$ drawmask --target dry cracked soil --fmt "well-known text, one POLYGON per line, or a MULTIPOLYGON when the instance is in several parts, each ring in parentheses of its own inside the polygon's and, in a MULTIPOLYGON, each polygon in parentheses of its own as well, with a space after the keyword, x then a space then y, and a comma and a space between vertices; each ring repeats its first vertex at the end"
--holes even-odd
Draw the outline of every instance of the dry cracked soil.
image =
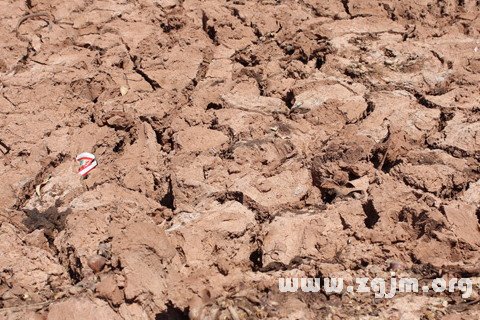
POLYGON ((0 319, 62 320, 207 319, 479 319, 480 221, 480 1, 468 0, 294 0, 70 0, 0 0, 0 319), (357 277, 390 277, 393 270, 397 276, 417 278, 423 284, 435 278, 470 277, 474 283, 473 294, 464 299, 458 291, 422 294, 399 293, 392 299, 377 299, 370 293, 281 293, 277 281, 283 277, 341 277, 348 282, 357 277), (81 152, 95 153, 99 164, 84 180, 78 175, 75 156, 81 152))

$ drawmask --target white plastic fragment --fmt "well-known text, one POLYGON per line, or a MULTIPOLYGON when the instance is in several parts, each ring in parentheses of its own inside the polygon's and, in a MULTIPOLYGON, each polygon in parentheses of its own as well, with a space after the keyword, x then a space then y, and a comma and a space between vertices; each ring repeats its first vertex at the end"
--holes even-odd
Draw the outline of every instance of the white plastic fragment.
POLYGON ((52 176, 48 176, 45 180, 35 187, 35 191, 38 197, 41 197, 41 188, 48 183, 51 177, 52 176))
POLYGON ((84 152, 76 156, 76 161, 78 161, 80 165, 78 172, 78 174, 84 177, 92 170, 97 166, 97 162, 94 155, 90 153, 84 152))
POLYGON ((120 92, 122 96, 126 95, 128 93, 129 89, 129 87, 122 85, 120 88, 120 92))

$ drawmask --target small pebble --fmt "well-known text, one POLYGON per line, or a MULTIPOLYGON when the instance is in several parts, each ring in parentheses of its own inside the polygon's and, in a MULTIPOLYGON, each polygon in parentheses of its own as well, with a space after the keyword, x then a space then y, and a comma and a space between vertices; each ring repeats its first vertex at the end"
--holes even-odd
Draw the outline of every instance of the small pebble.
POLYGON ((87 262, 88 266, 96 273, 102 271, 107 261, 105 257, 98 255, 94 255, 90 257, 87 262))

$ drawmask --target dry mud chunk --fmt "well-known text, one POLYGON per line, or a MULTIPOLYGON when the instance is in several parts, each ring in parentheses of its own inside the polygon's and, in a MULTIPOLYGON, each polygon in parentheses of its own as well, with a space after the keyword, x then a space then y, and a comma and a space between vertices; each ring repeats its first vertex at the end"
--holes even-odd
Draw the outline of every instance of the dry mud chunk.
POLYGON ((425 132, 429 132, 437 128, 440 117, 440 111, 436 109, 428 109, 418 104, 411 95, 404 91, 394 91, 392 92, 383 92, 372 94, 371 101, 375 106, 373 111, 360 125, 359 132, 372 138, 377 142, 384 140, 388 135, 388 128, 390 128, 390 132, 400 136, 404 136, 403 140, 406 140, 404 148, 409 144, 424 143, 425 137, 425 132))
POLYGON ((153 2, 154 4, 159 6, 162 8, 166 9, 170 9, 178 5, 180 3, 176 0, 154 0, 153 2))
MULTIPOLYGON (((257 39, 252 28, 249 26, 244 25, 244 23, 238 19, 232 18, 232 13, 227 6, 221 6, 214 1, 209 1, 203 5, 202 15, 203 29, 213 43, 219 43, 230 48, 243 48, 250 44, 257 39)), ((198 4, 188 3, 189 8, 193 5, 195 10, 198 10, 198 4)))
POLYGON ((207 156, 199 156, 194 158, 193 162, 186 166, 186 162, 193 160, 189 157, 175 157, 173 165, 173 170, 176 175, 177 182, 180 186, 191 187, 197 187, 204 183, 205 179, 205 173, 204 168, 207 166, 212 166, 215 162, 215 157, 207 156))
POLYGON ((372 185, 369 191, 371 197, 371 201, 366 202, 363 206, 365 214, 365 226, 370 229, 374 229, 370 233, 372 240, 376 242, 388 242, 403 241, 410 238, 411 228, 408 224, 399 223, 399 213, 406 207, 413 206, 417 203, 417 199, 410 188, 409 188, 402 183, 387 175, 382 175, 381 179, 384 181, 379 185, 372 185))
POLYGON ((236 201, 229 201, 222 204, 216 202, 204 208, 198 208, 199 212, 194 215, 188 214, 191 218, 187 220, 186 213, 181 214, 173 219, 173 224, 168 231, 181 236, 182 241, 179 243, 183 249, 186 261, 189 265, 203 267, 209 266, 217 260, 220 261, 225 260, 229 265, 236 266, 248 266, 251 251, 248 244, 250 240, 250 236, 247 231, 255 226, 255 214, 244 206, 236 201), (211 254, 218 255, 218 259, 213 259, 211 254), (215 254, 211 250, 216 250, 215 254))
POLYGON ((329 210, 315 215, 297 215, 287 214, 277 217, 268 225, 262 247, 263 253, 263 263, 265 267, 273 266, 277 263, 288 266, 289 264, 294 263, 295 258, 310 256, 317 256, 320 250, 322 259, 332 259, 335 254, 329 235, 338 239, 338 233, 343 229, 340 216, 335 210, 329 210))
POLYGON ((119 288, 113 274, 109 274, 101 277, 101 281, 96 285, 95 290, 98 296, 102 298, 105 298, 111 301, 115 305, 120 305, 123 301, 124 297, 123 293, 119 288))
POLYGON ((392 177, 388 175, 381 175, 382 183, 372 185, 369 191, 375 205, 376 210, 385 213, 385 218, 390 217, 394 214, 402 209, 404 205, 409 204, 416 201, 417 199, 412 192, 412 189, 397 181, 392 177))
POLYGON ((283 295, 286 296, 282 302, 278 307, 278 313, 279 319, 291 320, 304 319, 314 319, 318 318, 318 314, 316 314, 314 310, 310 310, 306 302, 302 301, 303 299, 296 297, 293 295, 283 295))
POLYGON ((123 303, 120 307, 119 309, 119 313, 123 318, 125 320, 150 320, 147 313, 146 312, 140 305, 135 303, 133 304, 127 304, 123 303))
POLYGON ((239 140, 264 139, 265 137, 265 128, 274 126, 274 120, 273 116, 261 115, 243 110, 225 108, 215 111, 215 114, 218 120, 219 127, 226 127, 233 133, 234 137, 238 137, 239 140))
POLYGON ((121 156, 115 159, 115 163, 124 175, 123 180, 124 186, 133 190, 139 191, 149 197, 153 198, 167 192, 168 186, 165 180, 160 177, 167 175, 161 171, 165 170, 163 165, 165 160, 163 154, 160 150, 160 146, 157 142, 156 133, 150 124, 144 122, 133 129, 138 134, 133 144, 127 143, 128 138, 121 138, 117 145, 125 146, 125 150, 120 150, 121 156))
MULTIPOLYGON (((406 296, 397 296, 391 301, 391 305, 387 308, 381 308, 383 309, 379 315, 379 318, 391 319, 414 320, 418 319, 420 314, 423 314, 425 318, 431 318, 434 313, 429 311, 434 306, 439 306, 438 309, 445 302, 444 298, 436 296, 431 297, 429 296, 422 296, 414 297, 410 295, 406 296)), ((443 320, 448 320, 446 319, 454 320, 455 318, 440 317, 443 320)), ((419 290, 421 290, 420 286, 419 290)))
POLYGON ((136 216, 140 217, 145 216, 145 213, 150 213, 161 207, 157 202, 138 193, 109 183, 107 183, 98 187, 94 190, 87 191, 80 196, 71 201, 70 205, 72 210, 79 212, 93 210, 118 208, 121 209, 111 213, 115 218, 119 218, 123 216, 127 213, 133 215, 129 217, 131 218, 136 216))
MULTIPOLYGON (((475 79, 478 77, 475 73, 475 61, 478 57, 478 52, 475 51, 475 47, 479 45, 473 39, 471 34, 460 32, 452 32, 442 37, 433 37, 426 39, 424 44, 426 48, 433 48, 439 59, 442 59, 447 66, 454 71, 454 76, 469 79, 475 79)), ((469 85, 463 85, 459 88, 464 88, 469 85)), ((476 23, 478 29, 478 19, 476 23)), ((451 29, 456 29, 456 26, 451 29)))
POLYGON ((159 84, 162 89, 171 90, 180 90, 188 86, 195 77, 198 69, 203 60, 203 56, 199 47, 181 47, 177 46, 167 52, 162 53, 163 61, 152 61, 152 66, 146 66, 145 71, 149 76, 159 84))
POLYGON ((343 6, 341 1, 330 1, 328 2, 320 0, 306 0, 305 3, 309 5, 318 14, 322 16, 330 16, 332 17, 340 14, 345 11, 344 10, 344 6, 343 6))
POLYGON ((354 174, 361 177, 369 173, 374 168, 369 160, 371 156, 375 143, 372 139, 363 135, 358 135, 356 127, 348 126, 340 132, 343 134, 337 136, 330 141, 320 152, 316 152, 312 162, 312 175, 314 185, 321 189, 324 182, 331 179, 341 186, 349 181, 349 174, 354 174))
POLYGON ((208 202, 210 197, 216 194, 220 194, 226 191, 224 180, 228 178, 227 170, 224 166, 222 160, 218 157, 203 155, 197 156, 193 160, 189 154, 185 156, 178 156, 172 160, 172 170, 174 174, 172 181, 172 189, 175 199, 174 204, 178 210, 186 209, 187 205, 196 205, 203 202, 208 202))
MULTIPOLYGON (((289 139, 277 139, 279 138, 271 140, 262 139, 256 140, 240 141, 233 146, 233 156, 236 163, 243 166, 245 171, 251 168, 259 172, 263 172, 267 175, 271 175, 277 169, 289 159, 297 154, 295 147, 289 139)), ((283 135, 281 131, 277 130, 278 135, 283 135)))
POLYGON ((138 136, 134 143, 125 147, 125 152, 118 158, 116 163, 125 169, 129 178, 125 177, 126 179, 135 178, 128 175, 128 171, 137 166, 142 166, 142 168, 137 170, 142 171, 142 177, 139 177, 143 184, 150 185, 151 181, 146 171, 159 171, 163 160, 159 145, 156 139, 156 133, 150 124, 144 122, 138 126, 138 136), (139 158, 136 158, 132 155, 138 155, 139 158))
POLYGON ((46 184, 41 186, 40 192, 40 196, 37 194, 32 194, 30 200, 25 205, 25 209, 32 210, 37 210, 41 212, 44 212, 50 208, 58 207, 57 203, 69 203, 72 199, 80 194, 83 190, 80 178, 78 176, 72 163, 65 162, 59 165, 51 174, 46 184))
POLYGON ((106 302, 98 299, 92 300, 85 298, 74 298, 50 305, 47 320, 63 320, 67 319, 78 320, 121 320, 122 318, 112 309, 109 306, 106 302))
POLYGON ((287 205, 295 205, 300 203, 306 196, 311 187, 311 177, 310 172, 306 169, 301 169, 297 171, 292 171, 288 170, 267 178, 253 174, 249 174, 243 177, 234 180, 233 184, 229 188, 230 191, 241 192, 246 196, 262 207, 272 210, 287 205))
POLYGON ((411 151, 405 155, 404 160, 413 165, 435 165, 435 164, 447 166, 456 169, 459 173, 464 172, 469 172, 466 168, 475 167, 475 160, 467 158, 457 158, 442 150, 436 149, 417 149, 411 151))
POLYGON ((163 309, 166 302, 165 297, 167 293, 167 287, 165 279, 165 270, 166 266, 176 254, 175 250, 171 245, 163 230, 152 223, 134 223, 127 226, 124 230, 117 233, 112 242, 112 252, 119 256, 123 269, 126 280, 125 285, 125 295, 126 299, 151 299, 158 309, 163 309))
MULTIPOLYGON (((19 195, 19 191, 26 187, 30 181, 31 177, 35 175, 35 170, 29 170, 26 172, 22 172, 8 171, 9 167, 2 165, 0 167, 0 173, 2 176, 2 182, 4 186, 5 186, 0 194, 0 210, 5 210, 5 209, 14 207, 18 202, 19 195), (30 173, 31 175, 26 174, 30 173)), ((0 221, 4 221, 6 219, 1 216, 0 221)), ((34 169, 42 169, 39 165, 38 168, 31 168, 34 169)))
POLYGON ((433 193, 438 196, 450 196, 454 194, 454 190, 459 190, 468 180, 467 176, 462 176, 462 174, 453 168, 443 165, 411 165, 407 164, 396 166, 392 171, 392 175, 401 177, 408 185, 418 189, 433 193))
POLYGON ((142 247, 134 250, 123 252, 120 256, 126 279, 125 290, 125 295, 126 299, 136 299, 144 303, 147 303, 146 299, 152 301, 158 309, 162 309, 167 301, 165 300, 168 289, 165 277, 165 265, 160 257, 157 256, 146 247, 142 247))
POLYGON ((370 16, 387 17, 387 12, 388 14, 387 8, 394 8, 394 5, 389 3, 389 0, 381 3, 373 2, 365 2, 361 0, 350 0, 346 2, 346 6, 348 7, 350 14, 354 16, 361 15, 370 16))
POLYGON ((11 280, 15 285, 20 286, 29 290, 35 290, 36 293, 48 290, 49 284, 55 283, 59 285, 66 280, 65 270, 51 254, 50 252, 36 247, 25 245, 20 237, 20 231, 12 225, 4 221, 0 227, 0 256, 0 265, 2 270, 7 269, 11 269, 13 274, 11 280))
POLYGON ((359 96, 355 96, 342 101, 343 104, 338 107, 338 108, 344 115, 348 123, 352 123, 357 121, 361 119, 366 114, 368 109, 368 105, 364 98, 359 96))
POLYGON ((124 73, 121 74, 116 74, 115 82, 116 82, 120 92, 126 89, 122 89, 123 86, 128 90, 127 93, 129 92, 133 93, 140 92, 149 92, 154 90, 149 83, 138 73, 131 73, 124 76, 124 73))
POLYGON ((137 222, 129 225, 119 233, 114 236, 113 248, 120 250, 132 250, 143 247, 147 247, 148 248, 159 257, 163 259, 170 259, 175 255, 175 251, 171 246, 163 230, 159 227, 152 223, 146 222, 137 222))
POLYGON ((233 66, 232 60, 230 58, 235 52, 235 50, 228 48, 224 46, 217 46, 213 54, 213 59, 210 63, 206 75, 207 78, 212 78, 221 79, 222 81, 226 81, 231 80, 232 76, 233 66))
MULTIPOLYGON (((362 63, 360 68, 366 68, 371 73, 375 73, 379 75, 382 82, 390 84, 398 84, 399 87, 405 87, 405 83, 427 92, 440 94, 448 91, 449 85, 452 80, 452 70, 446 71, 431 52, 431 47, 416 46, 412 47, 410 44, 406 45, 400 41, 397 46, 389 46, 388 49, 391 54, 385 55, 385 49, 373 49, 361 58, 362 63)), ((355 64, 351 64, 348 70, 353 73, 357 71, 355 64)))
MULTIPOLYGON (((259 8, 255 8, 255 6, 248 7, 249 2, 245 9, 239 6, 232 10, 238 9, 238 18, 245 21, 245 23, 249 24, 255 28, 260 34, 267 37, 277 32, 280 28, 278 21, 275 17, 275 13, 279 13, 278 7, 263 6, 259 8)), ((289 7, 289 11, 292 9, 289 7)))
POLYGON ((238 109, 246 111, 256 112, 264 114, 275 113, 284 113, 288 111, 288 109, 285 104, 281 99, 269 97, 244 95, 240 94, 225 94, 221 96, 223 102, 226 107, 238 109))
POLYGON ((110 184, 104 184, 92 190, 88 191, 73 200, 70 204, 71 211, 66 219, 66 224, 65 231, 59 233, 55 240, 55 245, 59 248, 63 248, 69 244, 75 248, 82 262, 82 265, 86 266, 88 257, 96 252, 99 243, 112 236, 118 227, 122 227, 130 221, 150 221, 148 215, 156 211, 161 209, 161 205, 156 201, 148 198, 137 192, 133 191, 110 184))
POLYGON ((429 239, 426 237, 417 241, 415 246, 412 251, 414 256, 421 264, 425 264, 429 263, 435 267, 440 268, 444 266, 446 261, 450 261, 454 260, 454 255, 452 255, 452 248, 450 244, 433 239, 429 239))
POLYGON ((462 194, 461 200, 468 204, 480 206, 480 180, 478 180, 478 181, 470 183, 467 190, 462 194))
POLYGON ((37 314, 35 311, 31 311, 21 312, 9 311, 8 309, 5 311, 0 311, 0 319, 11 320, 47 320, 46 316, 43 312, 39 312, 37 314))
POLYGON ((294 108, 297 109, 302 108, 300 109, 310 110, 322 106, 322 104, 331 99, 342 100, 350 98, 354 96, 352 92, 345 87, 339 84, 327 85, 329 84, 325 84, 306 90, 298 89, 294 89, 295 99, 295 104, 294 108))
POLYGON ((386 18, 374 17, 359 17, 352 20, 338 20, 328 23, 322 24, 316 31, 327 37, 332 38, 341 36, 345 34, 354 34, 377 33, 391 32, 402 33, 406 30, 404 28, 401 24, 392 21, 386 18))
MULTIPOLYGON (((111 19, 112 15, 112 12, 105 10, 95 10, 94 15, 92 11, 90 11, 89 14, 82 15, 78 15, 72 20, 74 29, 82 29, 92 24, 95 25, 104 25, 107 21, 111 19)), ((112 3, 112 7, 108 10, 113 10, 117 11, 119 9, 116 4, 112 3)))
MULTIPOLYGON (((326 135, 331 136, 335 135, 345 126, 346 122, 346 118, 344 114, 340 109, 344 101, 329 100, 323 104, 321 108, 316 107, 304 116, 305 119, 314 129, 319 130, 315 128, 320 128, 320 130, 324 131, 326 135)), ((293 109, 295 113, 298 112, 302 113, 309 109, 304 109, 301 104, 298 108, 296 107, 293 109)))
MULTIPOLYGON (((45 144, 46 148, 56 152, 69 154, 73 157, 77 155, 77 154, 86 150, 94 150, 93 148, 97 141, 101 141, 107 144, 112 144, 112 149, 116 142, 117 135, 112 133, 115 130, 106 126, 100 127, 95 124, 89 123, 81 128, 71 129, 73 128, 61 128, 55 131, 50 135, 42 140, 45 144), (85 139, 85 135, 89 137, 89 139, 85 139)), ((75 119, 71 119, 73 123, 77 123, 75 119)), ((98 151, 95 156, 99 156, 98 151)))
MULTIPOLYGON (((12 141, 9 145, 10 151, 11 153, 15 154, 22 151, 22 149, 29 150, 31 154, 34 148, 35 148, 38 141, 42 141, 43 137, 48 136, 48 132, 52 132, 55 128, 52 122, 54 121, 58 123, 60 120, 54 118, 62 116, 59 114, 54 116, 49 120, 46 114, 49 112, 40 112, 37 114, 29 114, 31 115, 20 117, 16 113, 5 116, 5 119, 0 118, 0 131, 3 141, 12 141), (35 126, 30 125, 35 122, 35 126)), ((36 106, 32 108, 38 109, 36 106)))
POLYGON ((480 244, 480 231, 478 225, 478 219, 476 213, 476 207, 474 206, 462 203, 462 202, 455 201, 443 207, 445 214, 447 219, 450 224, 451 229, 459 239, 469 244, 477 249, 480 244))
POLYGON ((356 200, 352 199, 352 200, 336 203, 335 206, 330 207, 325 214, 328 218, 328 212, 334 212, 334 216, 338 215, 341 216, 343 228, 351 230, 361 235, 366 229, 365 225, 365 221, 366 217, 360 200, 356 200))
POLYGON ((198 126, 194 126, 179 132, 174 135, 174 139, 176 144, 180 149, 181 151, 190 152, 200 152, 211 151, 215 153, 222 150, 228 143, 229 139, 226 135, 219 131, 213 130, 198 126))
POLYGON ((396 177, 400 178, 403 182, 419 191, 427 191, 433 193, 437 196, 448 199, 459 194, 465 189, 463 197, 464 201, 475 203, 477 197, 475 194, 475 182, 479 177, 476 161, 471 158, 456 158, 443 150, 435 149, 433 150, 413 150, 407 153, 403 160, 404 164, 397 165, 391 170, 391 174, 396 177))
MULTIPOLYGON (((462 87, 458 88, 453 88, 448 92, 442 95, 429 95, 425 98, 436 104, 444 107, 453 109, 457 108, 465 110, 474 110, 480 103, 480 97, 474 94, 476 88, 468 87, 462 87)), ((480 68, 480 62, 479 65, 480 68)))
POLYGON ((227 81, 231 79, 232 75, 233 66, 231 60, 229 59, 214 59, 210 64, 206 76, 208 78, 222 79, 222 81, 227 81))
POLYGON ((123 183, 125 187, 131 190, 139 191, 143 194, 150 194, 154 191, 155 187, 154 177, 152 173, 146 170, 145 170, 143 166, 137 166, 130 168, 126 173, 123 179, 123 183))
POLYGON ((26 235, 24 239, 25 243, 29 245, 29 246, 33 246, 47 251, 49 250, 49 244, 44 231, 43 229, 37 229, 26 235))
POLYGON ((428 143, 442 149, 447 151, 457 157, 465 156, 466 155, 478 157, 480 154, 480 123, 477 121, 472 121, 462 114, 461 113, 457 113, 452 120, 449 121, 443 131, 434 135, 428 139, 428 143))

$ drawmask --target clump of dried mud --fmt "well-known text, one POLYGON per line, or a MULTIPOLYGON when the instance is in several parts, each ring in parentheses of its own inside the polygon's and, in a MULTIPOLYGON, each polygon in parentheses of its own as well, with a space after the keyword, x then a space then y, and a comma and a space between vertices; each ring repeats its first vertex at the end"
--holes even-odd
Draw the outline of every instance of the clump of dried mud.
POLYGON ((478 84, 480 69, 480 4, 472 0, 376 1, 351 0, 249 1, 146 0, 130 1, 0 1, 0 175, 0 317, 8 319, 246 319, 461 319, 479 318, 477 293, 465 301, 458 293, 399 295, 394 299, 374 301, 370 294, 279 293, 278 277, 387 277, 392 269, 400 275, 426 280, 438 277, 479 277, 480 125, 478 84), (75 155, 84 151, 95 153, 100 165, 83 181, 76 174, 75 155))

